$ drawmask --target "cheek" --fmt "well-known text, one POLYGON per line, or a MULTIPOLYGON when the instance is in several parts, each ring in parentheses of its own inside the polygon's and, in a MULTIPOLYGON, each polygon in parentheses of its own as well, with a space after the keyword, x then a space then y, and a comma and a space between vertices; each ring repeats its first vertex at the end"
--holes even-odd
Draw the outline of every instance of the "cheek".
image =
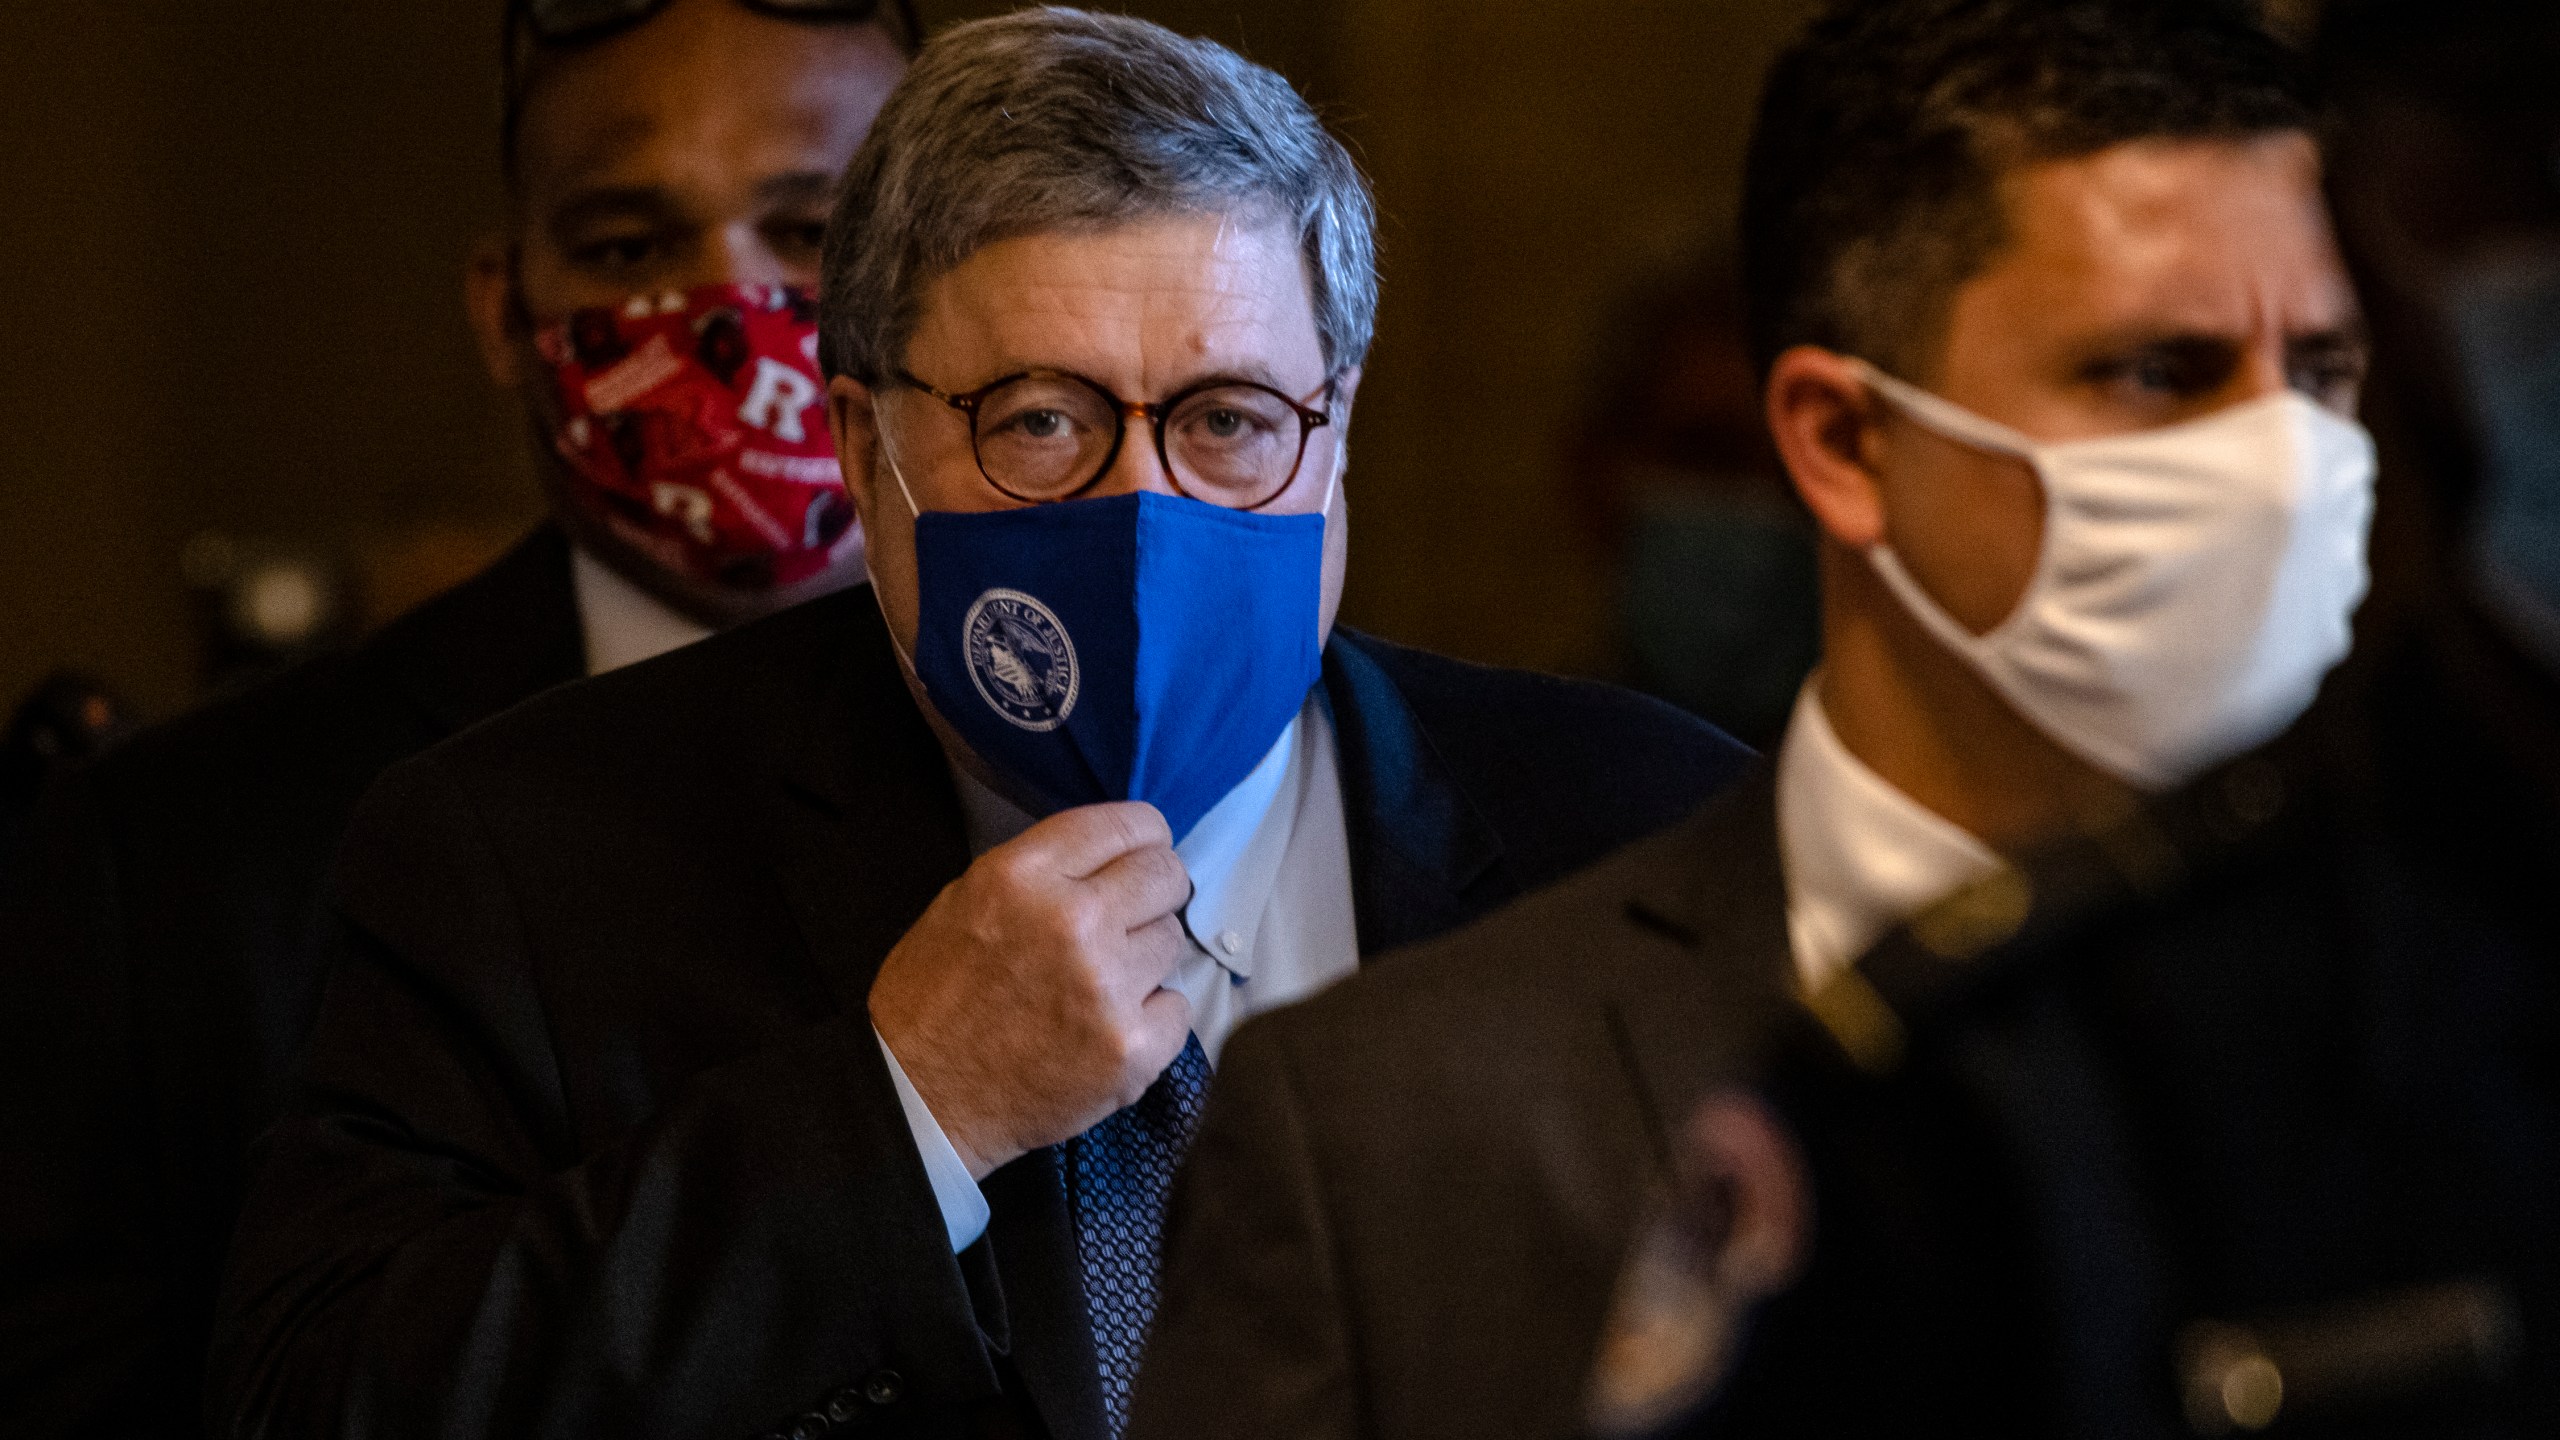
POLYGON ((519 252, 517 282, 525 313, 538 325, 557 321, 577 310, 618 305, 630 297, 625 288, 600 282, 575 270, 540 236, 525 237, 519 252))
POLYGON ((1949 614, 1976 635, 1994 629, 2014 611, 2031 581, 2041 552, 2045 509, 2041 484, 2024 461, 1979 454, 1937 442, 1916 448, 1909 464, 1899 465, 1887 494, 1888 533, 1904 564, 1949 614))
POLYGON ((877 601, 898 642, 912 655, 917 634, 917 586, 913 524, 902 503, 878 511, 879 528, 865 531, 866 555, 877 601))
POLYGON ((1337 496, 1333 510, 1328 519, 1320 592, 1319 641, 1330 635, 1338 609, 1346 575, 1349 524, 1347 499, 1337 496))

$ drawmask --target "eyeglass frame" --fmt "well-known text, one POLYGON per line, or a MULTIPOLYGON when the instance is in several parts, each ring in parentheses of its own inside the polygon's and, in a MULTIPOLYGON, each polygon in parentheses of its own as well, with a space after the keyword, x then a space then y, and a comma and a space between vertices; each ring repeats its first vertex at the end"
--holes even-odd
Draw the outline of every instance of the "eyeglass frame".
MULTIPOLYGON (((1134 416, 1149 421, 1159 462, 1178 495, 1199 500, 1184 489, 1166 446, 1166 427, 1172 413, 1193 396, 1221 388, 1246 387, 1267 393, 1291 408, 1301 422, 1299 445, 1290 470, 1271 493, 1249 506, 1220 506, 1241 513, 1257 513, 1287 493, 1303 468, 1305 451, 1314 431, 1332 424, 1330 409, 1318 410, 1268 384, 1231 377, 1211 377, 1194 383, 1157 402, 1127 402, 1099 381, 1066 369, 1035 367, 1008 374, 966 392, 952 393, 931 385, 901 367, 890 372, 894 381, 934 398, 968 418, 972 458, 983 479, 1001 495, 1028 505, 1053 504, 1080 498, 1109 476, 1125 444, 1129 419, 1134 416), (1060 495, 1042 498, 1021 495, 997 480, 987 468, 979 446, 979 406, 996 391, 1026 379, 1058 379, 1082 385, 1106 401, 1115 415, 1115 436, 1094 475, 1060 495)), ((1331 372, 1310 395, 1322 395, 1329 405, 1338 388, 1342 372, 1331 372)))

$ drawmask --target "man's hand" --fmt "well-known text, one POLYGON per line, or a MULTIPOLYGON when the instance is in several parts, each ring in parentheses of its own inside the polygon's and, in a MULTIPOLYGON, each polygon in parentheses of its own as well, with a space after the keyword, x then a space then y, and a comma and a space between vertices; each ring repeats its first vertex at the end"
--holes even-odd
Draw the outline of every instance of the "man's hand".
POLYGON ((1163 986, 1186 942, 1176 914, 1191 892, 1164 819, 1150 804, 1127 802, 1082 807, 1056 814, 982 856, 945 889, 884 960, 868 999, 873 1023, 973 1176, 980 1179, 1022 1153, 1071 1138, 1139 1097, 1180 1051, 1190 1030, 1189 1002, 1163 986))

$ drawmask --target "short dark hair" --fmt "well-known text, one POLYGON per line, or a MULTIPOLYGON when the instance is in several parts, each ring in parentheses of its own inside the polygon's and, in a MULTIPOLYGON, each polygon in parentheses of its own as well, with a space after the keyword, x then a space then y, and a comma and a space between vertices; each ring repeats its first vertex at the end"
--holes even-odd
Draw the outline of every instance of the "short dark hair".
POLYGON ((2318 127, 2318 108, 2298 59, 2231 0, 1839 0, 1777 59, 1766 84, 1746 165, 1740 230, 1755 357, 1764 371, 1785 348, 1806 343, 1857 355, 1926 383, 1949 301, 2005 240, 1999 185, 2006 171, 2147 139, 2235 139, 2318 127))
MULTIPOLYGON (((523 117, 530 98, 563 58, 655 19, 659 11, 649 11, 629 23, 601 26, 592 37, 547 46, 533 40, 524 17, 525 0, 505 0, 501 21, 500 109, 499 132, 502 177, 511 189, 520 181, 520 141, 523 117)), ((886 31, 910 59, 919 51, 925 37, 912 0, 882 0, 872 13, 858 19, 841 19, 820 11, 801 18, 777 11, 767 12, 808 25, 875 25, 886 31)))

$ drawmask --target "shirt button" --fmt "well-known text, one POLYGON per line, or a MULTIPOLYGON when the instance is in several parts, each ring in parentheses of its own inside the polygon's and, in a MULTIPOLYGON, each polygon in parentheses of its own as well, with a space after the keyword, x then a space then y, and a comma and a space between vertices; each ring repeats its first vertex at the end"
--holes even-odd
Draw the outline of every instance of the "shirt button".
POLYGON ((1218 938, 1218 943, 1222 951, 1229 956, 1235 956, 1243 948, 1243 940, 1239 933, 1232 930, 1221 932, 1218 938))
POLYGON ((863 1381, 863 1397, 872 1404, 878 1406, 887 1406, 895 1403, 903 1396, 903 1380, 895 1371, 884 1369, 873 1373, 863 1381))

